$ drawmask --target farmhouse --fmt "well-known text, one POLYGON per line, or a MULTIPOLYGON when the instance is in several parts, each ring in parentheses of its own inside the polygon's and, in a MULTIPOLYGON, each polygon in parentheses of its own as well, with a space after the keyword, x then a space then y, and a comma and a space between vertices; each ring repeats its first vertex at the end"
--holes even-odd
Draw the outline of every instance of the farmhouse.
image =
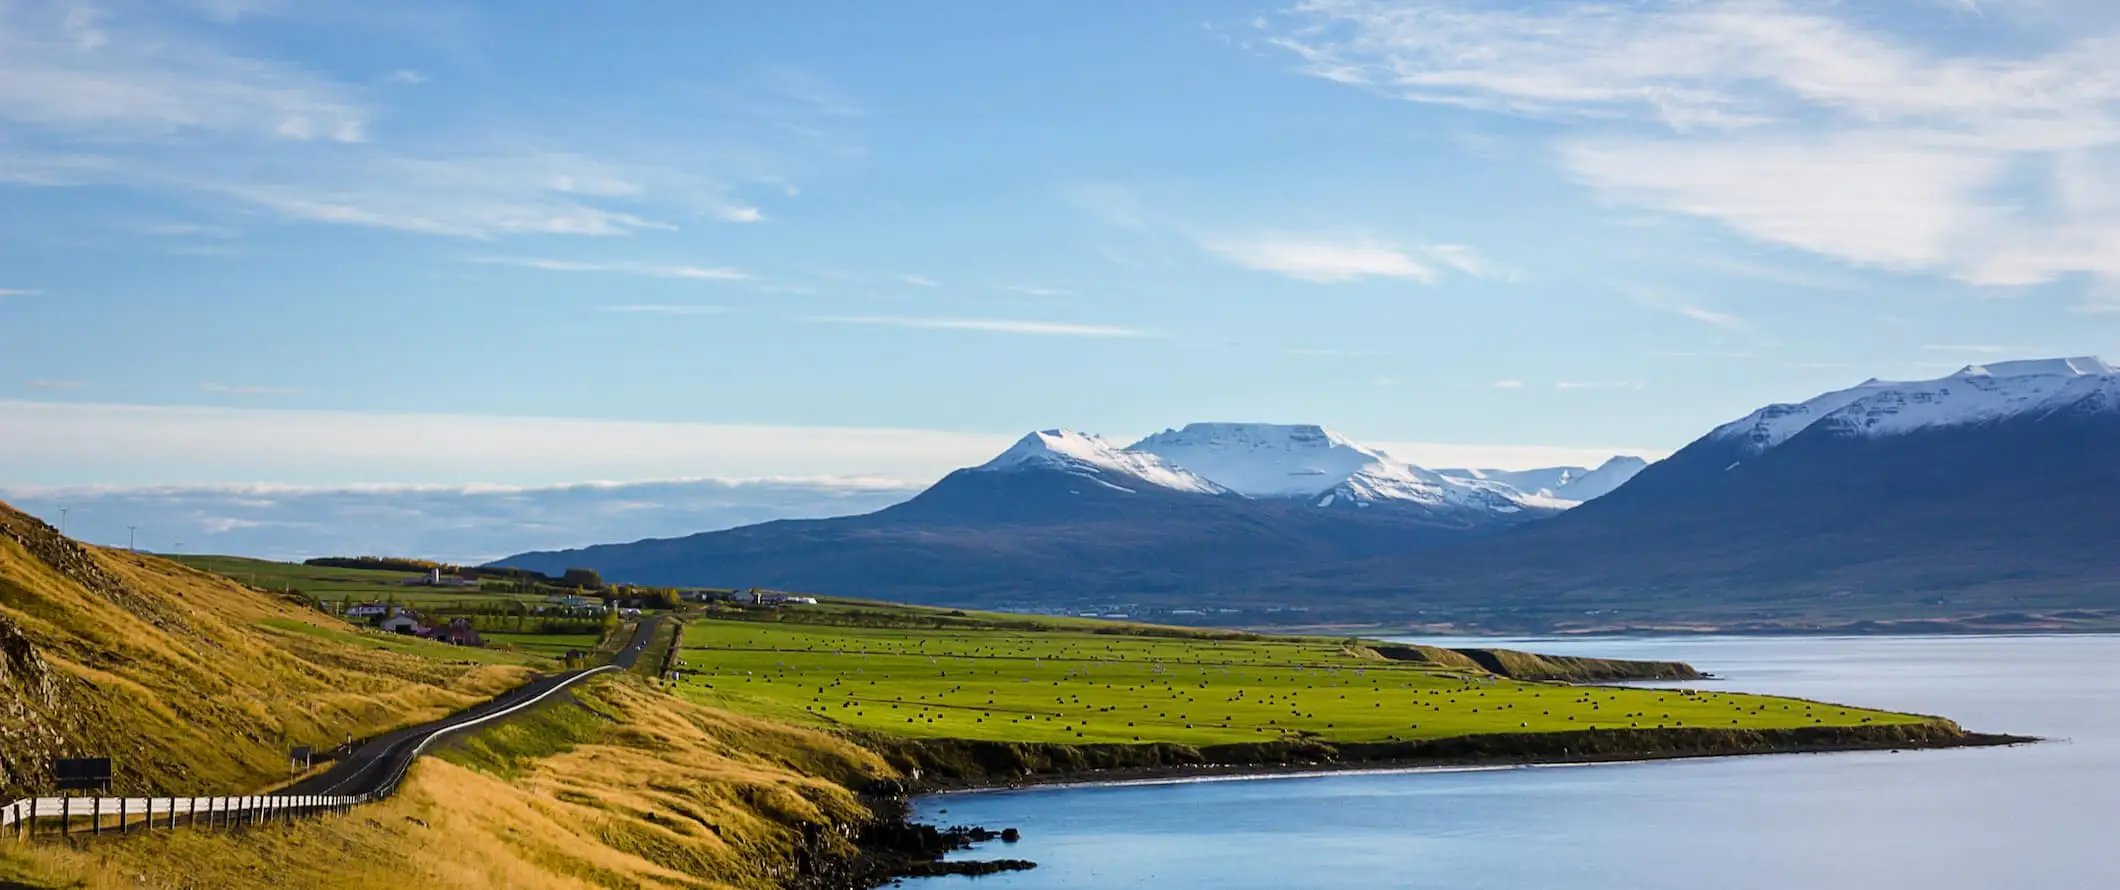
POLYGON ((377 625, 381 630, 391 633, 416 635, 427 629, 420 622, 415 614, 408 610, 399 610, 390 616, 384 619, 377 625))
POLYGON ((454 645, 479 647, 484 645, 482 639, 468 618, 459 617, 451 620, 447 627, 434 628, 424 635, 429 639, 454 645))

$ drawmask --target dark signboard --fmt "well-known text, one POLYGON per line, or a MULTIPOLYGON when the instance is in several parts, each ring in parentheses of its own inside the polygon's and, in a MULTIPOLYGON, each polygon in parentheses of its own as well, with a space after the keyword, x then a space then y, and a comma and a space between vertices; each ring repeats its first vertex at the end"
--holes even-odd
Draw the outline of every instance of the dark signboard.
POLYGON ((90 758, 65 758, 52 761, 54 774, 59 790, 107 790, 110 786, 112 771, 111 759, 107 757, 90 758))

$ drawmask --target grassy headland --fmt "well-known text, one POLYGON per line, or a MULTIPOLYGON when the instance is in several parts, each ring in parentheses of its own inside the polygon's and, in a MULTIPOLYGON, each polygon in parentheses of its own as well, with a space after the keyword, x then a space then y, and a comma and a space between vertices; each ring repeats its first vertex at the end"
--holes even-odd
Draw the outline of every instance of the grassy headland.
MULTIPOLYGON (((1013 742, 1230 744, 1289 739, 1371 742, 1404 741, 1499 733, 1532 733, 1603 729, 1781 729, 1925 723, 1932 718, 1748 694, 1573 686, 1506 678, 1480 667, 1481 659, 1514 662, 1527 672, 1539 669, 1535 655, 1367 644, 1360 641, 1204 634, 1197 636, 1140 635, 1063 625, 929 628, 806 623, 804 610, 789 609, 777 621, 699 620, 688 625, 680 657, 689 672, 678 690, 695 701, 788 720, 898 736, 1013 742)), ((1577 667, 1624 676, 1627 663, 1583 659, 1577 667)))

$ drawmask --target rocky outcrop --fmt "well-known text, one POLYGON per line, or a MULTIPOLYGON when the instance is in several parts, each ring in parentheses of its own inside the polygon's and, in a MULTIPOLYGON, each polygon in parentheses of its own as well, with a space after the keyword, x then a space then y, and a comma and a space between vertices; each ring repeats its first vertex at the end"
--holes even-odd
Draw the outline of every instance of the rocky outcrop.
POLYGON ((25 793, 47 790, 51 787, 50 761, 54 758, 79 755, 74 740, 84 736, 82 729, 98 716, 81 680, 54 671, 14 621, 0 613, 0 796, 12 797, 25 793))

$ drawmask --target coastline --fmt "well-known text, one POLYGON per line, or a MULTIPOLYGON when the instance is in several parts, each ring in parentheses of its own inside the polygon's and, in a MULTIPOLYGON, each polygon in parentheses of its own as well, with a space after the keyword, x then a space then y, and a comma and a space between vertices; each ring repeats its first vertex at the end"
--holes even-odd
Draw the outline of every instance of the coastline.
POLYGON ((1501 756, 1322 761, 1299 763, 1225 763, 1108 769, 1074 773, 1035 774, 1015 779, 933 783, 908 792, 913 797, 969 794, 1011 790, 1113 787, 1207 781, 1242 781, 1334 775, 1399 774, 1488 771, 1787 755, 1914 751, 2027 745, 2049 741, 2039 737, 1984 733, 1967 733, 1953 741, 1892 744, 1884 741, 1810 744, 1778 748, 1665 752, 1617 752, 1550 757, 1511 757, 1501 756))
POLYGON ((1487 734, 1398 743, 1329 743, 1315 741, 1193 748, 1175 745, 1052 745, 862 736, 854 741, 881 755, 909 779, 879 781, 859 791, 876 817, 850 834, 857 852, 847 857, 808 857, 791 888, 875 888, 905 877, 944 874, 974 875, 1035 865, 1014 859, 943 859, 949 851, 969 849, 989 831, 960 825, 942 829, 912 821, 912 800, 917 797, 1014 790, 1084 788, 1188 782, 1293 778, 1339 774, 1382 774, 1501 770, 1756 756, 2016 746, 2044 741, 2037 737, 1965 731, 1949 720, 1937 718, 1914 723, 1820 727, 1780 730, 1585 730, 1559 733, 1487 734), (1035 764, 1077 768, 1028 769, 1035 764))

